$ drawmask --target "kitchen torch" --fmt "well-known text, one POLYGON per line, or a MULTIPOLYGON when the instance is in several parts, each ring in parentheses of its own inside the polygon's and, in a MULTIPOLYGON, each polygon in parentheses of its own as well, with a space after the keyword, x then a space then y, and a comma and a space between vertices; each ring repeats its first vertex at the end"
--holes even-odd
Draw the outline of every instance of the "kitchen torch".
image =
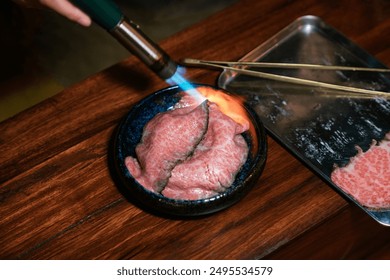
POLYGON ((165 80, 169 79, 175 74, 177 67, 176 63, 154 42, 141 31, 140 27, 128 19, 127 18, 116 4, 110 0, 72 0, 72 2, 91 17, 93 21, 105 29, 123 45, 127 49, 136 56, 160 77, 165 80))

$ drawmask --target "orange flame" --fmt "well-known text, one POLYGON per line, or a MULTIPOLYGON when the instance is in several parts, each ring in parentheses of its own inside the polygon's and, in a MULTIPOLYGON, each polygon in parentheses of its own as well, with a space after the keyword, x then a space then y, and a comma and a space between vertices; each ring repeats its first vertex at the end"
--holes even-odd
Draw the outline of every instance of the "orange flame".
POLYGON ((228 116, 235 121, 243 126, 247 129, 249 129, 251 122, 245 109, 243 106, 244 99, 237 96, 230 95, 221 90, 217 90, 210 87, 200 87, 196 89, 211 102, 216 103, 221 111, 223 113, 228 116))
MULTIPOLYGON (((242 131, 248 131, 251 136, 253 140, 254 145, 252 148, 252 153, 256 155, 257 149, 258 150, 256 130, 247 110, 245 109, 244 104, 245 99, 242 97, 231 95, 222 90, 206 86, 200 86, 195 89, 208 100, 214 103, 219 107, 220 111, 229 117, 242 126, 242 131)), ((181 100, 182 104, 179 106, 191 106, 195 104, 199 104, 196 99, 193 98, 192 95, 187 95, 189 98, 185 100, 183 99, 181 100)))
POLYGON ((238 96, 230 95, 222 90, 215 89, 210 87, 198 87, 197 90, 211 102, 217 104, 221 112, 228 116, 232 119, 239 124, 243 126, 244 130, 248 130, 255 144, 252 148, 252 153, 254 154, 258 151, 257 141, 257 137, 254 125, 251 120, 249 116, 247 111, 244 106, 244 98, 238 96))

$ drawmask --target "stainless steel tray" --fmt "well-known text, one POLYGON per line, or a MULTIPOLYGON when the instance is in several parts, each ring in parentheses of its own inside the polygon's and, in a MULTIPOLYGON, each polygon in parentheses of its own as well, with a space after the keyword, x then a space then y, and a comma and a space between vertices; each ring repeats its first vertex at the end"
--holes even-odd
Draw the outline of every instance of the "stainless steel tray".
MULTIPOLYGON (((357 152, 355 146, 359 146, 364 150, 368 149, 373 139, 381 140, 390 129, 390 101, 382 97, 369 97, 351 93, 297 85, 241 75, 225 70, 218 79, 218 86, 234 93, 246 96, 247 102, 257 111, 269 134, 330 184, 337 191, 356 204, 381 224, 390 226, 390 210, 377 211, 366 208, 332 182, 330 176, 335 164, 343 167, 357 152)), ((243 61, 285 62, 384 68, 388 68, 317 17, 305 16, 298 19, 241 59, 243 61)), ((337 84, 389 92, 390 88, 389 74, 382 74, 366 72, 357 72, 314 70, 266 70, 267 72, 337 84)))

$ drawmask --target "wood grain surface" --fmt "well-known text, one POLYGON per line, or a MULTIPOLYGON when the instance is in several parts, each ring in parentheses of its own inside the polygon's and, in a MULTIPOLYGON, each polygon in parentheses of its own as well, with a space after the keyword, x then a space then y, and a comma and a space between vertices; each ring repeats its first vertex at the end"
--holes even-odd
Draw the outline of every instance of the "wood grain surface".
MULTIPOLYGON (((0 124, 0 248, 0 259, 256 259, 263 258, 290 259, 389 258, 390 228, 379 225, 359 209, 349 203, 272 139, 268 138, 269 149, 266 167, 254 190, 240 202, 227 210, 206 217, 190 219, 169 219, 147 213, 132 204, 119 192, 110 172, 107 156, 115 127, 133 104, 147 95, 167 85, 136 59, 131 56, 124 61, 73 86, 53 97, 0 124)), ((160 43, 175 61, 187 57, 212 60, 237 60, 299 17, 310 14, 318 16, 386 64, 390 66, 390 1, 382 0, 367 1, 359 0, 320 1, 308 0, 293 1, 281 0, 267 1, 243 0, 160 43)), ((188 77, 192 82, 214 84, 219 73, 203 69, 188 69, 188 77)))

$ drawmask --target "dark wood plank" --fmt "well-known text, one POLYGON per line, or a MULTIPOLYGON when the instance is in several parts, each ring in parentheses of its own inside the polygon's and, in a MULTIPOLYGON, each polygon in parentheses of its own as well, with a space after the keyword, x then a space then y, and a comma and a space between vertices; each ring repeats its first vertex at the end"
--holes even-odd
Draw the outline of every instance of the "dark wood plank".
POLYGON ((260 258, 263 253, 282 245, 281 240, 289 240, 299 235, 302 228, 320 223, 322 218, 335 213, 346 203, 325 184, 270 139, 269 162, 257 187, 247 198, 231 209, 204 219, 197 219, 188 221, 172 220, 148 215, 122 198, 112 181, 108 172, 106 153, 107 149, 106 144, 112 131, 108 129, 104 135, 99 134, 45 162, 44 167, 40 166, 30 172, 28 176, 15 179, 3 187, 10 192, 2 194, 2 202, 9 206, 0 208, 0 214, 9 216, 0 222, 0 228, 7 229, 0 232, 0 238, 4 243, 1 255, 7 258, 92 258, 96 257, 109 258, 230 258, 260 258), (112 255, 111 248, 113 240, 119 243, 132 244, 125 255, 112 255), (137 251, 140 246, 153 247, 153 250, 137 251), (189 244, 179 246, 172 240, 179 240, 189 244), (277 163, 276 158, 284 157, 283 164, 277 163), (198 231, 207 228, 200 239, 198 231), (15 238, 14 231, 21 235, 21 240, 15 238), (85 239, 92 231, 95 238, 85 239), (165 225, 157 231, 155 227, 161 223, 165 225), (80 244, 90 249, 80 251, 80 244), (113 239, 106 237, 107 232, 114 235, 113 239), (247 244, 242 247, 239 243, 244 239, 247 244), (198 251, 196 250, 206 247, 211 249, 198 251), (142 232, 132 231, 142 228, 142 232), (98 247, 94 246, 95 241, 99 243, 98 247), (140 233, 144 238, 138 239, 140 233), (314 219, 312 213, 317 213, 314 219), (35 213, 32 220, 31 213, 35 213))
POLYGON ((388 249, 390 245, 390 240, 389 229, 379 225, 372 219, 366 215, 361 215, 361 210, 354 206, 350 205, 338 215, 324 223, 304 234, 297 239, 284 246, 267 256, 267 259, 368 259, 390 259, 390 252, 388 249))

